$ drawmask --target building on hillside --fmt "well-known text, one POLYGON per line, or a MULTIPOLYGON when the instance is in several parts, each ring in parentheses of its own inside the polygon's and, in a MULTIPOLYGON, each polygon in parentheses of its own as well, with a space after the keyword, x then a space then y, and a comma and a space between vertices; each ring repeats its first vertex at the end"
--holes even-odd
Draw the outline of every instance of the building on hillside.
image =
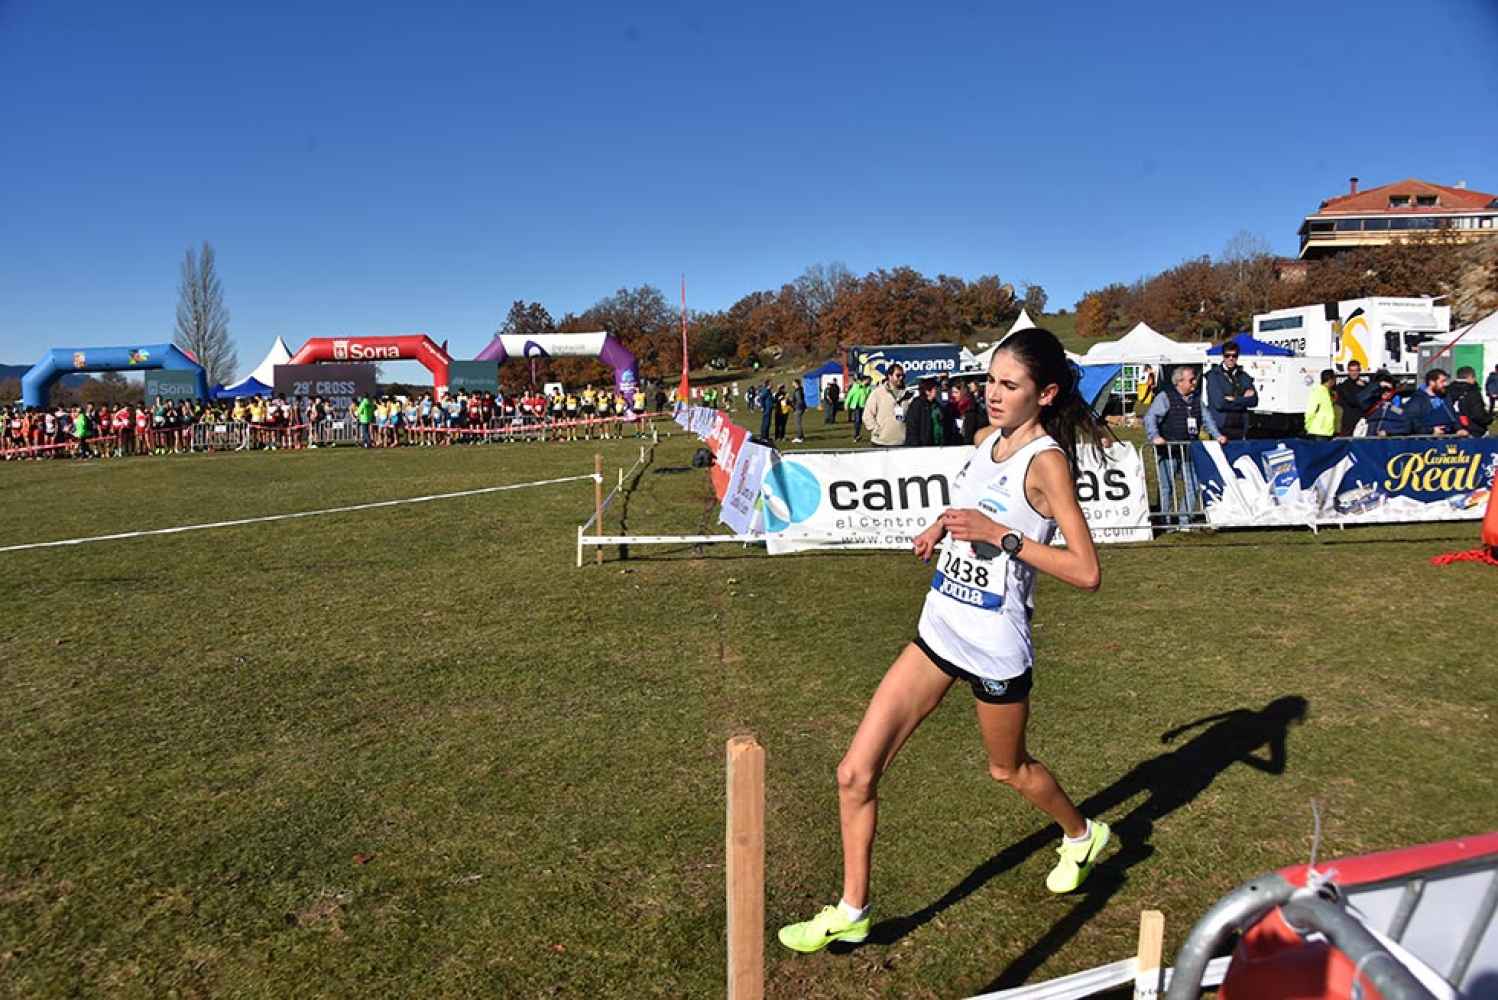
POLYGON ((1317 210, 1304 218, 1299 230, 1301 259, 1316 259, 1361 246, 1379 246, 1423 236, 1439 236, 1461 242, 1498 237, 1498 196, 1468 189, 1464 180, 1451 187, 1410 178, 1359 192, 1357 176, 1350 178, 1350 193, 1323 201, 1317 210))

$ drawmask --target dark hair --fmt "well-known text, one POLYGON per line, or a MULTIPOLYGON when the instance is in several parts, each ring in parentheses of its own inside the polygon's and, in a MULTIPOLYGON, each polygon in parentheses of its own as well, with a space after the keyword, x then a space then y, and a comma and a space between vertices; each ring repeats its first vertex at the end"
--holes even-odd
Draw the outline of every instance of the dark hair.
POLYGON ((1102 436, 1098 419, 1080 392, 1080 370, 1070 362, 1060 341, 1048 330, 1036 327, 1014 333, 1003 341, 998 350, 1011 354, 1026 370, 1040 391, 1053 384, 1059 388, 1054 400, 1041 408, 1040 418, 1043 430, 1059 444, 1073 472, 1077 472, 1079 443, 1101 452, 1102 436))
POLYGON ((1323 384, 1335 380, 1336 376, 1335 370, 1329 368, 1321 371, 1320 376, 1320 382, 1323 384))
POLYGON ((1427 386, 1442 377, 1449 378, 1449 374, 1445 370, 1438 368, 1433 368, 1426 373, 1424 380, 1427 386))
POLYGON ((1470 366, 1464 366, 1456 370, 1456 377, 1459 379, 1475 379, 1476 373, 1474 369, 1470 366))

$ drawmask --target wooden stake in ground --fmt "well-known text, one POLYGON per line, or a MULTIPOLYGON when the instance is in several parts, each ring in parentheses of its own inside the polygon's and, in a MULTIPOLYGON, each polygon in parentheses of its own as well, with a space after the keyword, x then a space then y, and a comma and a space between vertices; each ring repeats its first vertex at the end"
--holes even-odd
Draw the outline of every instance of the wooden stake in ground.
POLYGON ((1134 1000, 1155 1000, 1161 991, 1164 923, 1163 912, 1154 910, 1141 911, 1138 948, 1135 972, 1134 1000))
POLYGON ((761 1000, 764 989, 764 750, 753 737, 735 737, 727 742, 726 900, 727 904, 727 1000, 761 1000))
MULTIPOLYGON (((600 452, 595 454, 595 535, 601 537, 603 533, 603 498, 602 481, 603 458, 600 452)), ((602 546, 597 546, 595 556, 595 564, 602 564, 604 557, 602 546)))

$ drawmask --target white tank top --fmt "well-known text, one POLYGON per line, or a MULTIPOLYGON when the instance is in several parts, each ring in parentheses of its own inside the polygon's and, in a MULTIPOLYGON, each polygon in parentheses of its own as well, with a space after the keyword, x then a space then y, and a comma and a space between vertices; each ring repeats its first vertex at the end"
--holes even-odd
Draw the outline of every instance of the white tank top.
MULTIPOLYGON (((1033 665, 1033 653, 1029 621, 1033 608, 1034 569, 1002 552, 980 559, 970 542, 955 540, 948 535, 937 552, 937 567, 918 622, 918 634, 939 656, 980 677, 1004 681, 1021 675, 1033 665)), ((1050 436, 1042 435, 1023 446, 1001 463, 993 461, 993 451, 1000 441, 997 433, 979 445, 952 483, 952 507, 978 509, 991 519, 1023 535, 1027 544, 1049 545, 1056 528, 1055 521, 1038 513, 1027 500, 1025 482, 1031 459, 1043 451, 1060 448, 1050 436)))

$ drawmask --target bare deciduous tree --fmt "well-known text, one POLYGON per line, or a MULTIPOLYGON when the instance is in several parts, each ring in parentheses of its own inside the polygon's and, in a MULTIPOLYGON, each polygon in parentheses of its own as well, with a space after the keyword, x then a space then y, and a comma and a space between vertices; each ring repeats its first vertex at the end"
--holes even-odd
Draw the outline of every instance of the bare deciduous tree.
POLYGON ((175 333, 173 339, 175 346, 191 354, 204 368, 210 385, 225 384, 232 380, 237 368, 237 354, 228 332, 229 312, 223 301, 222 288, 216 272, 214 249, 205 240, 200 255, 190 247, 186 252, 181 268, 175 333))

